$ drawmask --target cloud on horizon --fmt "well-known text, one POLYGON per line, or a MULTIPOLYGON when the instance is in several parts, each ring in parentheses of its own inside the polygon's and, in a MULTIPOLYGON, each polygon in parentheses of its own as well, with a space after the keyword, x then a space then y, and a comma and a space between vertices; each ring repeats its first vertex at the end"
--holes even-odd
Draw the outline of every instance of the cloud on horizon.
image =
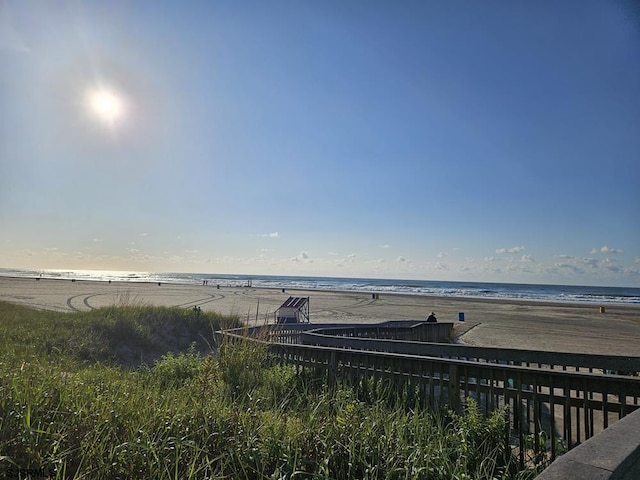
POLYGON ((601 249, 593 248, 590 253, 593 254, 599 254, 597 253, 606 254, 621 254, 624 252, 620 249, 613 248, 609 248, 609 247, 605 245, 600 248, 601 249))
POLYGON ((574 265, 566 263, 555 263, 554 267, 561 270, 568 270, 572 272, 574 274, 580 274, 584 273, 584 269, 578 267, 574 265))
POLYGON ((497 249, 496 252, 498 254, 515 254, 525 250, 525 246, 516 246, 514 247, 497 249))
POLYGON ((306 251, 302 251, 297 255, 296 256, 291 258, 291 261, 295 263, 312 263, 313 259, 310 257, 306 251))

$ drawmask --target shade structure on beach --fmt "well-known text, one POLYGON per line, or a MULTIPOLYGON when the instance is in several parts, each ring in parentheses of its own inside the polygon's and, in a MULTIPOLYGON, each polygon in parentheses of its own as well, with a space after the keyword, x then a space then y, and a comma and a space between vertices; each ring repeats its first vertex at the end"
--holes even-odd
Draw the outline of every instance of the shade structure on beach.
POLYGON ((276 319, 277 323, 294 323, 309 322, 309 297, 296 297, 290 296, 280 307, 276 312, 276 319))

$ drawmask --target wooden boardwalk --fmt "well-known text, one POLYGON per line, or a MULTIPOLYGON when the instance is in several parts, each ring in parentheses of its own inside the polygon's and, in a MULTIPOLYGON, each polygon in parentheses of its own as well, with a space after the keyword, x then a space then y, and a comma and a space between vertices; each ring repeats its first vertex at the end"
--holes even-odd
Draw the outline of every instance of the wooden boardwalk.
POLYGON ((356 380, 364 389, 373 381, 390 381, 397 392, 436 407, 444 404, 459 412, 470 397, 475 399, 485 413, 508 405, 509 432, 505 432, 523 464, 541 454, 549 461, 580 444, 638 408, 640 404, 640 378, 632 375, 640 371, 640 357, 575 354, 478 347, 440 342, 450 335, 453 324, 399 321, 365 325, 315 325, 309 324, 269 325, 217 333, 229 339, 249 338, 267 343, 272 355, 281 361, 322 372, 331 384, 343 379, 356 380))

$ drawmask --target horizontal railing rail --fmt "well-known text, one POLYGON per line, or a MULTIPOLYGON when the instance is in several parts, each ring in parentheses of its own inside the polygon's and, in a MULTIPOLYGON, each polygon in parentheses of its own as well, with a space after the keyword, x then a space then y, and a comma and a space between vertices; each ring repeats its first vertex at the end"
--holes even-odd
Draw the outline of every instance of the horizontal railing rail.
POLYGON ((466 359, 482 362, 506 362, 510 364, 555 369, 597 372, 603 373, 640 374, 640 356, 599 355, 591 354, 557 352, 506 348, 484 347, 450 343, 418 342, 357 336, 345 336, 340 334, 348 331, 361 329, 366 332, 381 330, 380 324, 365 324, 361 326, 344 328, 344 324, 294 324, 292 325, 270 325, 230 330, 231 333, 269 336, 269 341, 283 343, 301 343, 309 345, 328 346, 339 348, 352 348, 362 350, 382 351, 418 355, 436 356, 455 359, 466 359))
POLYGON ((300 342, 310 345, 327 346, 338 348, 352 348, 366 350, 383 351, 419 355, 438 356, 448 358, 469 359, 486 362, 506 362, 531 366, 566 369, 571 368, 577 371, 584 369, 606 373, 640 373, 640 356, 597 355, 504 348, 482 347, 460 344, 429 343, 355 337, 347 337, 334 335, 335 329, 322 329, 300 332, 299 338, 300 342))

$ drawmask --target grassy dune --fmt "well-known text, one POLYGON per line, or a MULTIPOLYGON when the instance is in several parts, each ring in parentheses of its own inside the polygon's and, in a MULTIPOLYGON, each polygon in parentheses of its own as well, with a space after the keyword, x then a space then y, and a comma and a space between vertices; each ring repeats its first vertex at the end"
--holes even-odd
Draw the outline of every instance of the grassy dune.
POLYGON ((151 479, 216 478, 253 479, 479 479, 532 477, 530 472, 516 472, 504 439, 504 423, 501 411, 484 420, 472 402, 464 415, 409 406, 384 384, 371 385, 366 394, 346 384, 330 390, 322 379, 307 373, 297 374, 293 368, 271 364, 265 350, 253 344, 221 345, 215 355, 205 355, 212 329, 239 324, 237 318, 166 308, 126 306, 66 314, 39 311, 0 302, 0 478, 31 478, 151 479))

